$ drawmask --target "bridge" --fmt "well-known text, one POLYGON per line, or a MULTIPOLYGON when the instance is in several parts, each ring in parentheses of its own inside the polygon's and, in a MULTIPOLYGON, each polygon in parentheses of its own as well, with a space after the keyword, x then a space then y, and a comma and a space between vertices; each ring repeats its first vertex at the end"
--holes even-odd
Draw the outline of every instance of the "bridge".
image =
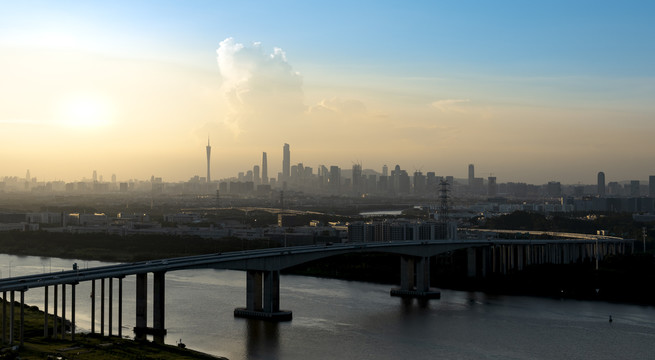
POLYGON ((75 340, 75 285, 85 281, 91 281, 91 333, 96 333, 96 281, 100 286, 100 334, 105 336, 105 319, 108 320, 108 335, 112 336, 114 280, 118 282, 118 336, 122 337, 122 280, 127 276, 136 276, 136 319, 134 331, 136 340, 143 340, 150 334, 155 342, 162 342, 166 334, 165 321, 165 274, 170 271, 194 269, 224 269, 246 271, 246 306, 234 309, 234 316, 280 321, 292 320, 292 311, 280 310, 280 271, 303 263, 343 254, 380 252, 400 255, 401 285, 389 291, 392 296, 427 298, 439 298, 440 292, 430 287, 430 257, 462 249, 467 250, 468 276, 484 276, 491 272, 505 273, 513 269, 521 270, 526 265, 549 263, 570 263, 588 260, 598 260, 608 255, 631 252, 634 246, 633 240, 596 236, 583 236, 576 238, 545 240, 516 240, 492 238, 475 240, 452 240, 346 243, 273 248, 258 250, 230 252, 154 260, 8 278, 0 279, 0 291, 2 295, 2 343, 13 345, 15 341, 15 316, 16 292, 19 296, 18 338, 22 346, 24 338, 24 295, 26 291, 44 288, 44 337, 66 337, 66 288, 71 290, 70 321, 70 339, 75 340), (153 273, 152 300, 152 327, 147 326, 148 273, 153 273), (53 324, 50 330, 48 307, 50 287, 53 289, 53 324), (59 289, 61 293, 61 309, 58 308, 59 289), (56 322, 60 310, 61 322, 56 322))

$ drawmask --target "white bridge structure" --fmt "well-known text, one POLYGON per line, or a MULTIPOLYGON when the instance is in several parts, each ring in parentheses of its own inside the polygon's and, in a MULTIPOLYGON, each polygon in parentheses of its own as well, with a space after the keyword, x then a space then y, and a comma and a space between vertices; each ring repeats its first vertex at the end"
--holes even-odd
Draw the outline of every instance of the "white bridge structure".
POLYGON ((150 334, 155 342, 162 342, 166 334, 165 321, 165 274, 172 271, 194 269, 222 269, 241 270, 246 273, 246 305, 233 310, 235 316, 280 321, 292 320, 292 311, 280 310, 280 271, 298 265, 320 259, 351 253, 384 253, 399 254, 401 263, 401 285, 389 292, 393 296, 427 298, 439 298, 439 291, 430 287, 430 257, 466 248, 469 276, 485 276, 490 273, 518 270, 532 264, 555 263, 559 264, 598 260, 608 255, 630 253, 634 248, 634 241, 614 237, 567 234, 564 238, 550 239, 501 239, 414 241, 323 244, 307 246, 284 247, 163 259, 65 271, 0 279, 0 292, 2 296, 2 339, 0 343, 12 345, 18 340, 22 346, 24 339, 24 295, 26 291, 43 290, 44 316, 43 337, 69 337, 75 340, 76 285, 82 282, 91 282, 91 333, 95 333, 97 284, 100 289, 100 334, 105 335, 105 319, 108 320, 108 335, 112 336, 114 285, 117 281, 117 305, 118 336, 122 336, 123 279, 127 276, 136 276, 135 323, 134 333, 137 340, 143 340, 150 334), (153 273, 152 300, 152 327, 148 327, 148 273, 153 273), (71 291, 70 318, 67 322, 66 293, 67 289, 71 291), (49 298, 51 290, 53 298, 53 324, 49 323, 49 298), (16 307, 19 307, 19 320, 15 319, 16 307), (58 308, 59 297, 62 304, 58 308))

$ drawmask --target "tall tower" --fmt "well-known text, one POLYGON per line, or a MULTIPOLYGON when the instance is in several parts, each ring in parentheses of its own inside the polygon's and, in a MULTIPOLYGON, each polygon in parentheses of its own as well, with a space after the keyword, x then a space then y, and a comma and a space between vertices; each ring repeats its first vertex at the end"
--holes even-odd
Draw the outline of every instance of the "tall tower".
POLYGON ((605 176, 604 172, 599 172, 597 175, 597 194, 600 198, 605 196, 605 176))
POLYGON ((288 180, 290 176, 290 151, 289 144, 285 143, 283 147, 283 180, 288 180))
POLYGON ((210 162, 211 152, 211 148, 209 140, 209 136, 208 138, 208 142, 206 147, 207 165, 207 175, 206 179, 207 183, 211 182, 210 173, 210 162))
POLYGON ((267 153, 265 152, 263 152, 262 159, 262 183, 264 184, 268 184, 269 180, 268 180, 267 161, 267 153))

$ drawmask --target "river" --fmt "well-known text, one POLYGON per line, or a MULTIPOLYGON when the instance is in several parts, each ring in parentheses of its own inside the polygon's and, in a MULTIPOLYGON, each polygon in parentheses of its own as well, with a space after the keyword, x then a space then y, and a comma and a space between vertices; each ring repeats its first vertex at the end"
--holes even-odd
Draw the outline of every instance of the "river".
MULTIPOLYGON (((232 359, 435 359, 648 359, 655 354, 655 308, 646 306, 514 296, 493 296, 482 293, 442 290, 442 299, 425 302, 407 301, 389 296, 389 286, 376 284, 288 275, 281 275, 281 309, 293 310, 293 321, 278 324, 232 317, 234 308, 245 306, 245 273, 225 270, 189 270, 166 273, 166 343, 174 344, 181 339, 189 348, 232 359)), ((0 255, 0 277, 14 276, 70 269, 75 261, 83 268, 108 264, 92 261, 0 255)), ((78 331, 88 331, 90 327, 90 282, 78 284, 76 294, 78 331)), ((131 336, 135 318, 134 303, 135 278, 131 276, 124 279, 123 335, 131 336)), ((26 292, 26 302, 43 308, 43 289, 34 289, 26 292)), ((152 307, 150 303, 148 321, 151 326, 152 307)), ((67 302, 70 310, 70 289, 67 302)))

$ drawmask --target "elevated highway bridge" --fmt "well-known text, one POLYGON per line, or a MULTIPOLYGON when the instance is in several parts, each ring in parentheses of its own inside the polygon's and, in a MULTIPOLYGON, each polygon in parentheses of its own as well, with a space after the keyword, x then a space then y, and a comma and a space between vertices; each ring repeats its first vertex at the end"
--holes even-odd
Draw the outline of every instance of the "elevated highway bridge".
POLYGON ((112 336, 114 282, 118 282, 118 336, 122 336, 122 280, 127 276, 136 276, 136 326, 134 330, 137 339, 144 339, 150 333, 156 342, 162 342, 166 333, 165 322, 165 274, 171 271, 195 269, 228 269, 246 271, 246 306, 234 309, 234 316, 256 318, 280 321, 291 320, 292 312, 279 309, 280 270, 324 258, 353 253, 384 253, 399 254, 401 261, 401 285, 390 292, 392 296, 431 298, 439 298, 440 292, 430 288, 430 257, 462 249, 467 250, 468 276, 483 276, 491 272, 505 272, 532 264, 551 263, 569 263, 587 260, 597 260, 611 254, 628 253, 633 250, 633 240, 594 236, 546 240, 538 239, 502 239, 415 241, 348 243, 273 248, 162 259, 120 264, 52 273, 46 273, 0 279, 0 290, 2 297, 2 344, 15 344, 15 298, 18 293, 20 311, 18 338, 22 345, 24 330, 24 292, 43 288, 44 313, 44 337, 66 337, 66 288, 71 290, 70 319, 70 338, 75 340, 75 286, 81 282, 91 282, 91 332, 95 334, 96 298, 96 282, 100 283, 100 334, 105 335, 105 318, 108 319, 108 335, 112 336), (152 327, 147 327, 148 301, 148 273, 152 273, 152 327), (53 290, 53 315, 61 315, 62 321, 48 324, 49 289, 53 290), (58 308, 59 293, 61 293, 61 309, 58 308), (104 302, 108 291, 108 305, 104 302))

